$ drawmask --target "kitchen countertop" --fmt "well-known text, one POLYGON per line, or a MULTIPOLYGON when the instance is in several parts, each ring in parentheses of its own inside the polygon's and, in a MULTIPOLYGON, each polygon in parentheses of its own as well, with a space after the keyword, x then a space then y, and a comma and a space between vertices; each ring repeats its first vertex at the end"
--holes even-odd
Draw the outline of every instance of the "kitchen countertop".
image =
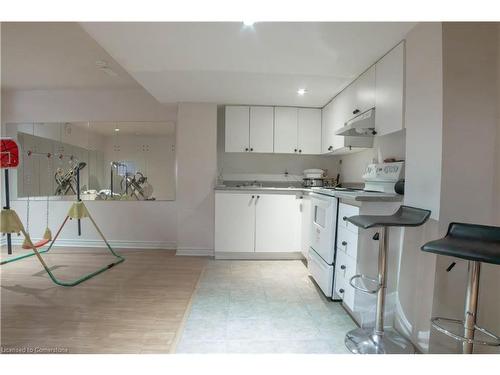
POLYGON ((356 191, 346 191, 330 190, 325 194, 317 188, 289 187, 274 187, 244 186, 240 187, 230 186, 216 186, 215 191, 256 192, 286 192, 295 193, 299 192, 306 193, 317 193, 332 196, 341 199, 370 202, 397 202, 402 201, 403 195, 374 192, 356 191))
POLYGON ((233 186, 216 186, 215 189, 217 191, 264 191, 287 192, 311 192, 312 190, 308 188, 296 187, 271 187, 249 186, 243 186, 239 187, 233 186))

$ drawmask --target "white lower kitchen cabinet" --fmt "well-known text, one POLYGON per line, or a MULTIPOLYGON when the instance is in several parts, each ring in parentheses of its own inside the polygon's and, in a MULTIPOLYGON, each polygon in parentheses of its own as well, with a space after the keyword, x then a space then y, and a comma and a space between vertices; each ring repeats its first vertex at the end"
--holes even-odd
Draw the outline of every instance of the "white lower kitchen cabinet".
POLYGON ((309 251, 311 244, 310 238, 311 232, 311 221, 312 219, 311 200, 309 195, 304 195, 301 201, 301 205, 300 209, 301 213, 301 250, 303 255, 307 260, 309 251))
POLYGON ((347 222, 346 218, 351 216, 358 215, 360 210, 359 207, 340 202, 338 212, 336 248, 335 273, 334 287, 335 293, 335 298, 343 299, 343 304, 352 312, 355 308, 355 291, 349 283, 351 277, 356 274, 356 270, 358 247, 358 228, 347 222))
MULTIPOLYGON (((355 289, 350 285, 349 281, 355 274, 363 274, 376 279, 378 268, 378 241, 373 238, 380 228, 375 228, 364 230, 353 225, 343 218, 358 215, 388 215, 394 213, 399 206, 401 202, 363 202, 357 205, 344 201, 339 202, 334 285, 334 297, 342 300, 343 305, 360 326, 374 326, 376 295, 364 293, 355 289)), ((390 228, 388 236, 387 291, 385 317, 387 321, 391 321, 394 311, 395 292, 397 281, 397 270, 399 262, 399 253, 401 238, 401 228, 390 228)), ((372 289, 376 286, 372 283, 357 279, 355 283, 363 288, 372 289)))
POLYGON ((246 193, 234 191, 216 192, 215 207, 215 253, 217 258, 266 259, 272 258, 281 259, 279 254, 283 254, 283 259, 296 258, 301 258, 302 233, 301 222, 301 199, 302 194, 267 194, 259 192, 246 193))
POLYGON ((351 277, 356 274, 356 260, 348 256, 342 251, 338 251, 337 255, 335 271, 335 280, 334 284, 336 297, 342 300, 344 305, 351 311, 355 310, 354 309, 354 303, 355 291, 352 287, 349 282, 351 277))
POLYGON ((301 251, 300 234, 301 230, 300 225, 300 200, 294 195, 258 194, 256 200, 255 243, 255 252, 297 252, 301 251))
POLYGON ((216 251, 225 252, 254 252, 255 226, 255 194, 215 194, 215 247, 216 251))

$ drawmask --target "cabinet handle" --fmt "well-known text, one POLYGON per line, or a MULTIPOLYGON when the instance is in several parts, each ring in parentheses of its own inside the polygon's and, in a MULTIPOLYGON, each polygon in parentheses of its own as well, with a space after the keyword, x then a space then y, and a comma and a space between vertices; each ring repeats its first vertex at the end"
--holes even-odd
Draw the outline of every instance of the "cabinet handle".
POLYGON ((344 289, 340 288, 342 289, 339 289, 339 293, 343 294, 344 293, 344 289))
POLYGON ((344 247, 345 245, 346 247, 347 243, 346 241, 342 241, 342 243, 341 243, 344 247))
POLYGON ((297 152, 297 149, 294 149, 294 152, 297 152))
POLYGON ((328 151, 331 151, 333 148, 333 146, 329 146, 328 149, 328 151))
POLYGON ((250 148, 251 153, 253 150, 253 148, 250 148))
POLYGON ((260 197, 260 195, 257 195, 257 199, 261 198, 260 197))
POLYGON ((247 148, 245 148, 245 151, 248 152, 250 150, 247 148))
POLYGON ((346 267, 345 265, 341 265, 341 267, 340 267, 343 271, 344 269, 345 271, 346 267))
POLYGON ((352 113, 355 114, 357 114, 361 111, 359 109, 355 109, 352 113))
POLYGON ((341 219, 344 221, 348 220, 347 219, 347 217, 345 216, 341 219))
POLYGON ((303 152, 301 151, 303 150, 299 149, 299 153, 303 152))
POLYGON ((254 197, 256 196, 252 195, 252 199, 256 198, 254 197))

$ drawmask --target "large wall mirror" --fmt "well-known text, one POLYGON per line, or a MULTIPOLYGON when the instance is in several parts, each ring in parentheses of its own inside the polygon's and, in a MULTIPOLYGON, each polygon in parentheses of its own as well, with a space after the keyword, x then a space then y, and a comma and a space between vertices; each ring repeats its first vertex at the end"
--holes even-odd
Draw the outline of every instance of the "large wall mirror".
POLYGON ((4 134, 15 139, 21 148, 20 165, 13 173, 11 187, 13 199, 25 199, 41 197, 55 197, 52 199, 71 200, 75 199, 79 185, 82 200, 111 201, 144 201, 175 200, 176 177, 175 146, 175 124, 168 122, 65 122, 63 123, 7 123, 4 128, 4 134))

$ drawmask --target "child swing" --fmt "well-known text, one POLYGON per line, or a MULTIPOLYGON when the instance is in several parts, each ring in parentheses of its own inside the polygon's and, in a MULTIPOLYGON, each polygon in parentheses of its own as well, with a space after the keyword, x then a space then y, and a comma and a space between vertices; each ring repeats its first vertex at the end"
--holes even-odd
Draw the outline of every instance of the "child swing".
MULTIPOLYGON (((51 231, 49 227, 49 196, 47 193, 46 200, 46 228, 42 239, 38 241, 33 244, 37 249, 44 246, 52 240, 52 235, 51 231)), ((27 203, 26 208, 27 206, 26 225, 26 231, 29 235, 30 231, 29 229, 30 221, 30 203, 29 188, 28 190, 27 203)), ((26 237, 25 238, 22 245, 22 249, 31 249, 26 237)), ((51 169, 50 167, 51 153, 47 154, 48 161, 47 166, 48 164, 48 175, 50 175, 51 169)), ((28 156, 32 155, 32 151, 28 151, 28 156)))
MULTIPOLYGON (((12 254, 11 237, 12 233, 23 234, 24 238, 24 244, 34 252, 32 253, 1 261, 0 265, 10 263, 31 256, 36 256, 51 279, 55 284, 68 287, 77 285, 111 268, 125 260, 122 256, 118 255, 111 247, 80 198, 79 179, 79 168, 77 172, 77 202, 73 203, 50 245, 46 250, 39 251, 36 245, 31 240, 16 212, 10 208, 9 185, 9 168, 17 168, 19 161, 19 154, 18 147, 15 141, 11 139, 1 139, 1 168, 4 169, 5 185, 5 195, 6 203, 1 212, 1 233, 7 235, 7 240, 8 254, 12 254), (78 219, 78 234, 81 234, 80 220, 88 218, 92 223, 111 253, 117 260, 97 270, 72 281, 63 281, 58 279, 52 272, 40 254, 48 252, 51 249, 67 221, 73 219, 78 219)), ((45 244, 51 241, 44 238, 44 240, 37 242, 37 244, 47 240, 45 244)), ((48 219, 48 208, 47 210, 47 221, 48 219)))

